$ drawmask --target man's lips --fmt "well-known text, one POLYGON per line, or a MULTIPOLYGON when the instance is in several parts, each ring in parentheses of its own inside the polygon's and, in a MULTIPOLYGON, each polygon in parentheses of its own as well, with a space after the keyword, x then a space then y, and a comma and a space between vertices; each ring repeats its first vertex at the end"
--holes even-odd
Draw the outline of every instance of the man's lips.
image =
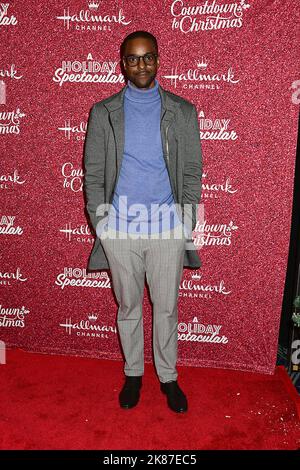
POLYGON ((148 76, 150 74, 146 73, 139 73, 138 76, 143 76, 141 77, 145 76, 148 76))

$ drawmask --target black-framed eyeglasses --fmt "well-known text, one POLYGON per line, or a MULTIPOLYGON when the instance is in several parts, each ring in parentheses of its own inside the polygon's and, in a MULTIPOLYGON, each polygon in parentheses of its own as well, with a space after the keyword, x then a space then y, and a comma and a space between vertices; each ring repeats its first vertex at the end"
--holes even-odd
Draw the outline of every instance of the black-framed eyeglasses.
POLYGON ((146 53, 146 54, 142 56, 132 55, 124 56, 124 60, 125 59, 128 66, 133 67, 138 65, 141 57, 146 65, 154 65, 155 62, 158 55, 159 54, 153 53, 146 53))

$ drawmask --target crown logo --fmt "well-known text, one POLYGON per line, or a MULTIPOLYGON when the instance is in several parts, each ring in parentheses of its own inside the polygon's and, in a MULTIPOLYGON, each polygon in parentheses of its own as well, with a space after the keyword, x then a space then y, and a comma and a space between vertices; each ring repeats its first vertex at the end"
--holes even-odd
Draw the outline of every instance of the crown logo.
POLYGON ((202 58, 201 62, 199 61, 197 61, 197 67, 200 68, 205 68, 203 69, 207 68, 208 64, 208 61, 206 59, 202 58))
POLYGON ((88 2, 88 7, 89 9, 94 11, 98 9, 100 2, 98 2, 94 0, 92 1, 88 1, 87 4, 88 2))
POLYGON ((98 317, 98 315, 94 314, 90 314, 89 316, 88 314, 88 319, 91 321, 96 321, 98 317))
POLYGON ((201 279, 201 274, 200 273, 196 273, 191 275, 192 279, 198 279, 196 280, 201 279))

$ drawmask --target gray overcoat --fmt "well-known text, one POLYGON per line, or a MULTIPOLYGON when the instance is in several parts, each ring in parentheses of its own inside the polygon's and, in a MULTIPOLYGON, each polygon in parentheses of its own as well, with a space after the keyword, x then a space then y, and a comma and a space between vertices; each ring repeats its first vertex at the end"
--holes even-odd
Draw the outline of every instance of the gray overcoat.
MULTIPOLYGON (((200 202, 201 192, 202 166, 202 152, 196 106, 189 101, 163 88, 159 85, 159 92, 161 96, 161 133, 163 152, 169 176, 175 202, 179 204, 181 212, 180 217, 185 222, 189 220, 189 227, 194 230, 197 220, 197 206, 200 202)), ((88 122, 84 150, 84 171, 83 188, 86 199, 86 207, 92 226, 95 231, 98 222, 108 216, 107 212, 99 211, 100 206, 106 203, 111 204, 114 190, 120 171, 124 147, 124 112, 123 101, 127 84, 118 92, 107 98, 95 103, 91 110, 88 122)), ((109 264, 98 236, 97 235, 86 268, 94 270, 109 269, 109 264)), ((191 239, 187 239, 183 266, 196 269, 202 265, 197 250, 188 248, 192 243, 191 239)))

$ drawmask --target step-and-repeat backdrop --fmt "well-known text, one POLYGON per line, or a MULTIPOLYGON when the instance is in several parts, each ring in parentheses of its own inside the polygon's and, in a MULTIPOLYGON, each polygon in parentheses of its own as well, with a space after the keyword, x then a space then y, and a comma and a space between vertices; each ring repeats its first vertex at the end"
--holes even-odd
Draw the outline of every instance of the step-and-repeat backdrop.
MULTIPOLYGON (((120 68, 120 45, 125 36, 134 30, 148 30, 158 38, 161 65, 157 77, 162 87, 193 102, 197 106, 203 154, 202 202, 205 216, 192 235, 203 265, 199 270, 184 269, 179 296, 179 364, 207 367, 218 367, 270 373, 274 372, 289 240, 299 97, 299 40, 297 28, 300 13, 293 2, 278 0, 191 0, 114 1, 60 0, 22 2, 15 0, 0 4, 0 134, 1 156, 0 187, 1 191, 0 240, 0 338, 7 346, 51 354, 86 356, 96 358, 122 359, 116 323, 117 307, 109 271, 87 271, 87 262, 95 239, 87 216, 83 191, 83 151, 89 113, 93 104, 119 91, 126 84, 120 68)), ((152 310, 148 287, 146 283, 144 300, 145 360, 151 362, 152 310)))

